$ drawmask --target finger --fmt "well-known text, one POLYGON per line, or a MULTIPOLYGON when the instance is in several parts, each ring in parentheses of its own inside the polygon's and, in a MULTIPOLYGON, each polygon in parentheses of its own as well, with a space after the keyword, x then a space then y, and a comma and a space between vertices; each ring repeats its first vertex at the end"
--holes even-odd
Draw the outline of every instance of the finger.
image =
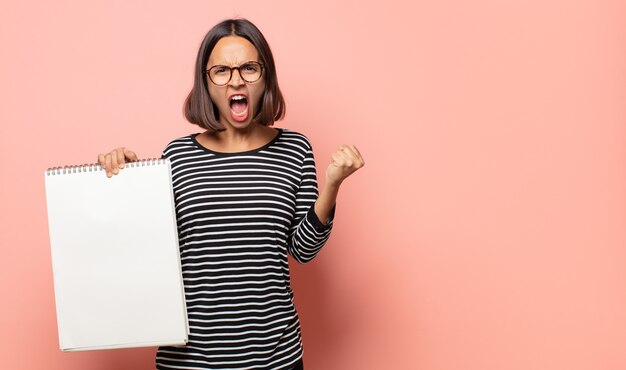
POLYGON ((354 163, 354 160, 351 155, 342 150, 337 152, 337 155, 341 157, 342 159, 342 165, 347 167, 351 167, 354 163))
POLYGON ((117 155, 117 150, 116 152, 115 150, 110 153, 111 155, 111 172, 114 174, 118 174, 119 172, 119 167, 117 155))
POLYGON ((363 157, 359 150, 358 149, 355 145, 352 145, 350 146, 354 152, 358 155, 359 159, 364 163, 363 157))
POLYGON ((355 155, 356 162, 359 164, 359 168, 360 167, 364 166, 365 163, 363 158, 361 154, 354 144, 349 146, 349 147, 355 155))
POLYGON ((111 156, 110 154, 106 154, 105 157, 105 169, 107 177, 111 177, 112 176, 111 169, 111 156))
POLYGON ((357 149, 356 145, 348 145, 348 148, 350 148, 354 154, 357 159, 358 160, 363 164, 365 164, 365 160, 363 160, 363 156, 359 150, 360 149, 357 149))
POLYGON ((343 152, 350 156, 352 163, 357 169, 363 166, 364 165, 364 161, 362 157, 354 145, 343 145, 342 148, 343 148, 342 152, 343 152))
POLYGON ((123 148, 119 148, 115 150, 117 155, 118 166, 120 169, 125 167, 125 157, 123 148))
POLYGON ((126 158, 131 161, 137 161, 138 159, 136 154, 132 151, 125 148, 123 148, 123 151, 126 158))
POLYGON ((98 162, 100 165, 102 169, 104 169, 105 163, 105 158, 104 154, 100 153, 98 156, 98 162))
POLYGON ((332 160, 331 164, 335 165, 336 166, 341 166, 343 163, 343 159, 338 152, 331 154, 332 160))
POLYGON ((343 146, 342 152, 346 153, 348 155, 354 160, 358 160, 359 159, 359 155, 349 146, 345 145, 346 146, 343 146))

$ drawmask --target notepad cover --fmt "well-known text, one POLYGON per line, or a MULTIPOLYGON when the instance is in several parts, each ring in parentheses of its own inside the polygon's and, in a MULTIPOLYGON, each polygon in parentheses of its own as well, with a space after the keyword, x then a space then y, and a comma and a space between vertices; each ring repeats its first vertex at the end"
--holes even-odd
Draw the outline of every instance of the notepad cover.
POLYGON ((133 163, 110 179, 96 165, 64 170, 46 171, 45 180, 57 316, 60 346, 63 351, 71 351, 169 345, 185 345, 188 337, 188 325, 182 277, 169 160, 156 160, 133 163))

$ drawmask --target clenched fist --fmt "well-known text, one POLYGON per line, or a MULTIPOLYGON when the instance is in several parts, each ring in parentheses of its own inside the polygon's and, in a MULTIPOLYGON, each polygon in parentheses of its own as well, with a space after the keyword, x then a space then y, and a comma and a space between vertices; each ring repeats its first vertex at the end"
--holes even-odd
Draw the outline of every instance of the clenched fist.
POLYGON ((332 160, 326 171, 326 183, 334 186, 338 186, 349 176, 357 170, 365 165, 362 155, 354 145, 344 145, 346 144, 340 146, 336 152, 332 154, 332 160))

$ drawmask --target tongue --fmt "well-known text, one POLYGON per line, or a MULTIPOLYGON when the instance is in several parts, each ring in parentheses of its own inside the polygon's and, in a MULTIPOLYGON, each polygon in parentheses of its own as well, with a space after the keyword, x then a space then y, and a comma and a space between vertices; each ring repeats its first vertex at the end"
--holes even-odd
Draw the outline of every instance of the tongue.
POLYGON ((235 113, 240 114, 245 110, 247 106, 247 102, 244 101, 246 100, 238 100, 240 101, 236 101, 232 102, 231 107, 231 108, 235 113))

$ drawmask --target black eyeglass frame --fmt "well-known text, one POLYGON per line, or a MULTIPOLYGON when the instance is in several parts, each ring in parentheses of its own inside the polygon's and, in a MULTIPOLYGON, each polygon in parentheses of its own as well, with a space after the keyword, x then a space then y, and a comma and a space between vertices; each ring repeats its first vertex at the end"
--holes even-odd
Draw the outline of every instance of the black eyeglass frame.
POLYGON ((254 61, 249 61, 237 66, 231 67, 223 65, 215 65, 206 70, 205 69, 205 73, 208 77, 208 78, 214 85, 219 86, 224 86, 228 84, 232 78, 234 70, 237 70, 242 80, 248 83, 252 83, 256 82, 262 78, 263 74, 264 64, 254 61), (229 69, 230 75, 227 81, 222 84, 218 84, 214 82, 211 78, 210 71, 217 67, 225 68, 229 69), (257 79, 252 81, 248 81, 241 72, 240 68, 250 64, 255 65, 259 65, 261 73, 257 79))

